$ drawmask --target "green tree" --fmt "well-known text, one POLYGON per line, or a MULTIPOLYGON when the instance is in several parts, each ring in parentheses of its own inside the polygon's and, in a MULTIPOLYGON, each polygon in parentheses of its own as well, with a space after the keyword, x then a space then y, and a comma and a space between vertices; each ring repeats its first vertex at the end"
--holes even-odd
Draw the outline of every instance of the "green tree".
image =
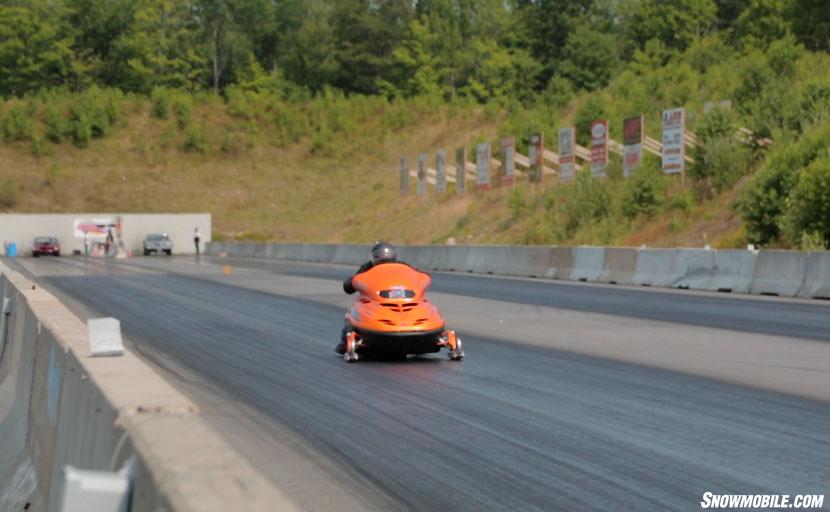
POLYGON ((286 78, 313 91, 321 91, 325 86, 333 83, 339 68, 335 55, 335 35, 332 26, 332 5, 318 0, 304 2, 302 20, 297 28, 284 36, 285 51, 277 57, 278 63, 284 71, 286 78))
POLYGON ((492 40, 475 39, 471 46, 472 57, 468 71, 467 82, 462 91, 480 101, 515 99, 522 100, 529 99, 532 93, 533 81, 538 69, 538 64, 532 58, 527 51, 519 48, 509 49, 492 40))
POLYGON ((708 34, 715 26, 718 8, 713 0, 677 0, 669 3, 659 0, 623 0, 620 12, 623 18, 624 29, 628 39, 634 43, 636 48, 644 48, 646 43, 653 39, 658 40, 668 48, 683 51, 697 38, 708 34))
POLYGON ((18 95, 44 87, 55 87, 66 83, 73 74, 72 64, 75 58, 71 39, 61 32, 60 27, 48 18, 42 17, 32 10, 24 7, 8 7, 0 6, 0 94, 5 96, 18 95))
POLYGON ((538 78, 541 87, 545 85, 554 75, 562 73, 561 65, 565 57, 565 48, 575 21, 587 13, 593 2, 592 0, 519 0, 518 5, 518 23, 525 36, 526 43, 534 59, 540 63, 540 70, 538 78))
POLYGON ((786 202, 786 210, 783 226, 788 239, 797 245, 801 245, 803 236, 811 234, 820 235, 823 247, 830 247, 830 156, 826 155, 815 160, 800 173, 798 181, 786 202))
POLYGON ((800 41, 804 43, 808 48, 818 51, 830 51, 830 10, 825 0, 794 0, 792 11, 793 29, 800 41))
POLYGON ((563 53, 563 61, 561 65, 562 75, 572 81, 577 87, 591 91, 607 85, 619 65, 618 47, 616 37, 611 33, 595 31, 588 23, 580 23, 569 34, 563 53))
POLYGON ((739 16, 735 23, 735 30, 737 38, 748 48, 765 47, 771 42, 782 38, 792 31, 792 24, 790 14, 791 0, 751 0, 750 4, 739 16))
POLYGON ((337 64, 333 85, 344 90, 373 95, 379 91, 378 83, 393 82, 392 75, 395 64, 391 54, 398 45, 414 13, 409 3, 402 0, 386 0, 377 4, 364 0, 343 0, 336 3, 331 19, 335 44, 334 57, 337 64))
POLYGON ((386 81, 384 88, 394 89, 406 96, 426 95, 437 96, 441 91, 441 74, 438 69, 439 62, 433 51, 437 36, 429 31, 428 27, 419 21, 415 19, 410 25, 407 36, 393 52, 393 60, 400 70, 399 83, 397 87, 386 81))
POLYGON ((185 4, 176 0, 144 0, 135 12, 135 21, 128 32, 119 40, 118 44, 124 54, 130 55, 127 61, 128 71, 124 73, 122 87, 129 90, 148 92, 155 87, 197 89, 199 77, 207 66, 207 59, 197 51, 198 41, 198 25, 185 4))
POLYGON ((218 94, 223 87, 235 81, 237 72, 248 67, 252 58, 251 41, 248 35, 243 33, 237 21, 237 9, 248 1, 216 0, 193 0, 190 6, 200 28, 201 40, 200 51, 202 56, 210 62, 209 82, 214 92, 218 94))
POLYGON ((129 71, 127 62, 130 56, 119 43, 120 39, 129 32, 135 20, 135 13, 140 4, 134 0, 65 0, 67 6, 68 22, 73 36, 75 52, 84 63, 88 73, 101 85, 122 86, 126 75, 129 71))
POLYGON ((799 181, 799 172, 816 160, 828 156, 827 140, 830 135, 830 125, 825 124, 816 126, 804 134, 797 142, 775 147, 761 170, 754 175, 742 193, 737 205, 746 226, 748 240, 753 243, 766 244, 780 240, 782 236, 786 203, 793 189, 799 181))

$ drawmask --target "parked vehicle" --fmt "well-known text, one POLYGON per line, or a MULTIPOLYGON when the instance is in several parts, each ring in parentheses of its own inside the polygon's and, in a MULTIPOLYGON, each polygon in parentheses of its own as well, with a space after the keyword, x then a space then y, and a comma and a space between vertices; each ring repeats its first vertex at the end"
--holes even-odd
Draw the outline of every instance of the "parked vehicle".
POLYGON ((146 236, 143 245, 143 252, 146 257, 152 253, 163 253, 167 255, 172 255, 173 244, 168 235, 165 233, 163 234, 150 234, 146 236))
POLYGON ((60 256, 61 249, 57 237, 36 237, 33 244, 32 255, 33 257, 37 257, 41 255, 49 255, 60 256))

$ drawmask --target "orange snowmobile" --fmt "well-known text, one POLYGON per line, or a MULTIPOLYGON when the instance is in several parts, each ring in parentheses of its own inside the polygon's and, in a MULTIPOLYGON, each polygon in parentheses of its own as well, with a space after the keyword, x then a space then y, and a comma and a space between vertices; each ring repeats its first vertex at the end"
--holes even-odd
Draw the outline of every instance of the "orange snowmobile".
POLYGON ((461 360, 464 356, 461 341, 452 330, 446 329, 444 319, 436 307, 426 298, 425 293, 431 283, 431 276, 402 263, 385 263, 355 276, 352 282, 359 295, 345 316, 347 324, 344 358, 346 362, 353 362, 363 355, 369 355, 405 357, 410 354, 438 353, 443 346, 449 349, 448 355, 451 360, 461 360))

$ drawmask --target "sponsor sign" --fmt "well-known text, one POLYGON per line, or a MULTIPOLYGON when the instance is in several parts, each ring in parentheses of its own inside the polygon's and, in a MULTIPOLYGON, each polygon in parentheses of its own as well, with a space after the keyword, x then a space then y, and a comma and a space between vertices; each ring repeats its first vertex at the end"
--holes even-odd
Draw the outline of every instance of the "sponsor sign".
POLYGON ((114 219, 102 218, 93 218, 91 219, 74 219, 74 238, 81 238, 87 237, 91 240, 96 240, 105 241, 108 233, 112 229, 114 237, 119 224, 114 219))
POLYGON ((665 174, 671 174, 682 173, 684 169, 684 160, 685 152, 683 136, 685 129, 685 112, 684 108, 677 108, 664 111, 662 115, 663 131, 662 142, 663 146, 662 153, 662 169, 665 174))
POLYGON ((418 155, 417 159, 418 163, 418 169, 417 174, 418 178, 417 187, 417 195, 424 195, 426 192, 426 165, 427 155, 422 153, 418 155))
POLYGON ((456 176, 456 191, 458 195, 462 195, 465 193, 466 171, 467 155, 466 148, 456 148, 455 160, 456 176))
POLYGON ((591 171, 593 177, 606 177, 606 169, 608 162, 608 141, 609 137, 607 120, 596 120, 591 125, 591 171))
POLYGON ((641 115, 628 118, 624 120, 623 133, 623 169, 624 177, 628 177, 637 168, 642 164, 643 148, 642 144, 644 135, 644 117, 641 115))
POLYGON ((515 137, 509 137, 501 140, 502 157, 501 168, 501 184, 504 186, 512 186, 515 181, 515 175, 514 171, 515 167, 514 161, 515 141, 515 137))
POLYGON ((446 190, 446 152, 443 150, 439 150, 436 155, 436 186, 438 193, 443 194, 446 190))
POLYGON ((404 156, 401 159, 400 177, 401 195, 407 195, 409 191, 409 170, 408 157, 404 156))
POLYGON ((537 183, 541 182, 543 164, 544 138, 542 133, 535 133, 530 136, 530 143, 528 149, 530 165, 530 181, 533 183, 537 183))
POLYGON ((485 142, 477 145, 476 150, 476 190, 488 190, 491 188, 490 175, 490 168, 491 150, 490 143, 485 142))
POLYGON ((571 127, 560 129, 558 135, 559 167, 559 171, 560 181, 568 181, 574 178, 574 173, 575 155, 574 151, 575 129, 571 127))

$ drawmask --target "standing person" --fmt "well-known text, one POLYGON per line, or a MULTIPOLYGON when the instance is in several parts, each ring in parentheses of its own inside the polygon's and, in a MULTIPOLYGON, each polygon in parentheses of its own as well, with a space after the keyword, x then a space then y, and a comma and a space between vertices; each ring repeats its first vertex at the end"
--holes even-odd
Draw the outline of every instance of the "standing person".
POLYGON ((110 252, 110 247, 113 245, 114 241, 114 237, 112 229, 110 228, 107 235, 105 242, 105 246, 104 257, 108 257, 110 252))
POLYGON ((197 226, 194 230, 194 242, 196 251, 196 255, 199 256, 200 254, 200 233, 198 228, 197 226))
POLYGON ((89 236, 88 232, 84 231, 84 251, 85 257, 89 257, 90 255, 90 243, 89 236))

